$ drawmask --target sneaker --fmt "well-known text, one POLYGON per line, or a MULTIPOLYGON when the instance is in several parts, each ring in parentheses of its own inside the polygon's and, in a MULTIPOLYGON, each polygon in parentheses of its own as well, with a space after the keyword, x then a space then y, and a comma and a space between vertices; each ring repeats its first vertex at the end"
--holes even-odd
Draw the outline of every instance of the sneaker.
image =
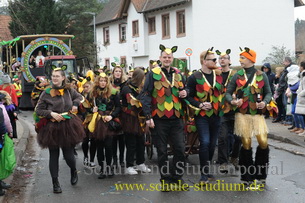
POLYGON ((139 173, 132 167, 128 167, 125 172, 126 174, 131 175, 135 175, 139 173))
POLYGON ((89 162, 87 157, 85 157, 83 163, 84 166, 88 166, 88 164, 89 162))
POLYGON ((219 166, 219 171, 220 173, 224 173, 224 174, 228 173, 228 167, 227 163, 224 163, 219 166))
POLYGON ((94 162, 90 162, 88 165, 89 167, 94 168, 96 167, 96 164, 94 162))
POLYGON ((136 170, 146 173, 150 173, 151 172, 151 168, 150 170, 143 162, 143 164, 137 165, 136 170))

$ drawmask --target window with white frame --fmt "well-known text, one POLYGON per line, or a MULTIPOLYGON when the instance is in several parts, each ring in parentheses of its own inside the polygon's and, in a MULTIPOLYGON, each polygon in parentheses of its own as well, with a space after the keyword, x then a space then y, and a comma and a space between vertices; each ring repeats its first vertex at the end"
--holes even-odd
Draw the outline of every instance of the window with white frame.
POLYGON ((182 37, 186 35, 185 20, 185 12, 184 10, 182 11, 177 11, 176 16, 177 24, 176 22, 177 28, 177 37, 182 37))
POLYGON ((110 38, 109 27, 105 27, 103 28, 103 32, 104 44, 106 45, 110 44, 110 38))
POLYGON ((124 23, 125 24, 120 24, 119 27, 119 42, 122 43, 126 42, 126 24, 124 23))
POLYGON ((167 39, 170 38, 170 21, 169 14, 166 14, 162 15, 162 37, 163 39, 167 39))

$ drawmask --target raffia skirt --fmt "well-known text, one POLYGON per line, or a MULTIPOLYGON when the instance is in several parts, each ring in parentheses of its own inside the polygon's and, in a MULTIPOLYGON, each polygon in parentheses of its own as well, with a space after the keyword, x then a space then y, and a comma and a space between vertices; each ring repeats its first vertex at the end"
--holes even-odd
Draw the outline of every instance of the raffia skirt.
POLYGON ((239 136, 246 138, 250 138, 254 136, 261 135, 266 135, 267 137, 268 132, 268 128, 265 120, 264 115, 253 115, 237 113, 236 112, 235 116, 234 133, 239 136))
POLYGON ((69 147, 73 147, 77 144, 83 141, 83 138, 86 136, 83 125, 82 126, 82 121, 78 116, 72 115, 71 119, 68 119, 64 121, 58 122, 53 122, 49 121, 46 125, 42 127, 37 135, 38 144, 43 148, 69 147))

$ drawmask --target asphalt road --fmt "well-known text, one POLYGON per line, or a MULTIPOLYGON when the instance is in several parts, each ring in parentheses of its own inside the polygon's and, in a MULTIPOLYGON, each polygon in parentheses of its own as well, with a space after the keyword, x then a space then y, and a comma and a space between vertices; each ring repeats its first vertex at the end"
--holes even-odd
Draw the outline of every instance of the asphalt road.
MULTIPOLYGON (((20 175, 13 178, 25 180, 21 183, 23 189, 19 189, 19 195, 14 195, 10 194, 5 200, 9 202, 14 201, 45 203, 54 202, 149 202, 244 202, 305 202, 305 157, 293 154, 286 151, 270 147, 270 159, 269 174, 266 186, 260 191, 197 191, 195 184, 199 181, 198 164, 199 164, 198 155, 190 155, 188 159, 188 171, 184 178, 185 182, 191 186, 190 191, 174 192, 169 192, 151 191, 154 187, 149 187, 149 184, 155 184, 159 183, 159 175, 156 169, 157 157, 155 153, 152 160, 145 161, 148 166, 154 169, 152 173, 148 174, 140 174, 132 176, 123 174, 123 171, 117 171, 118 174, 112 178, 108 178, 101 180, 97 178, 96 171, 87 169, 82 164, 83 157, 81 148, 78 148, 77 168, 79 172, 79 183, 75 186, 70 185, 70 171, 61 155, 59 178, 63 193, 61 194, 53 194, 52 189, 52 184, 48 166, 48 150, 41 150, 35 140, 35 134, 33 129, 31 129, 31 140, 28 149, 28 153, 25 155, 23 165, 19 166, 20 175), (146 184, 143 190, 126 190, 120 191, 116 190, 115 184, 146 184)), ((239 174, 232 169, 231 173, 223 175, 217 173, 217 167, 215 167, 216 178, 222 183, 226 184, 235 183, 239 183, 239 174)), ((32 122, 29 115, 26 115, 29 123, 32 122)), ((277 143, 272 143, 275 148, 277 143)), ((253 146, 256 147, 255 141, 253 146)))

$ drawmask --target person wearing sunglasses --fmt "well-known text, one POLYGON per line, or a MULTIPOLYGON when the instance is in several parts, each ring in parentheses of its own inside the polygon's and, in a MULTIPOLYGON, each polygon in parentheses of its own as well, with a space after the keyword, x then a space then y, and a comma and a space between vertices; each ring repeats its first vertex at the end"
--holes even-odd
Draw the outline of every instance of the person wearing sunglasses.
MULTIPOLYGON (((267 170, 269 162, 269 150, 267 138, 268 128, 264 116, 267 105, 271 100, 272 95, 270 86, 268 80, 268 78, 264 72, 256 69, 254 65, 256 61, 256 52, 246 47, 242 50, 241 48, 240 59, 241 69, 234 75, 228 86, 225 96, 226 100, 232 104, 236 108, 234 131, 235 134, 241 137, 242 142, 242 146, 240 151, 239 160, 241 180, 244 184, 250 186, 255 179, 257 180, 257 185, 265 184, 267 176, 267 170), (252 153, 251 140, 253 136, 256 136, 259 145, 256 150, 255 161, 253 161, 252 153), (236 98, 232 97, 236 93, 236 98)), ((268 105, 269 110, 270 105, 268 105)))
POLYGON ((199 139, 200 143, 199 155, 201 172, 200 184, 206 184, 210 181, 215 180, 214 176, 211 173, 210 168, 210 164, 212 160, 214 153, 220 126, 221 105, 223 89, 223 79, 221 75, 221 70, 217 68, 216 63, 217 59, 214 52, 212 47, 210 49, 203 51, 200 55, 201 70, 195 72, 189 77, 187 85, 189 91, 189 95, 188 99, 192 106, 199 108, 199 112, 197 109, 195 116, 195 121, 197 129, 199 139))

